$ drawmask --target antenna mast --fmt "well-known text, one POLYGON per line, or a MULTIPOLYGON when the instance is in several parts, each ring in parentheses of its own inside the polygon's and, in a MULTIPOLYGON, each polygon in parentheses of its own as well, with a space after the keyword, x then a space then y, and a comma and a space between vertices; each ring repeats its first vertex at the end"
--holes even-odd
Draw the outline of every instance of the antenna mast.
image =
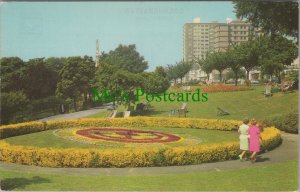
POLYGON ((95 67, 98 67, 99 65, 99 61, 100 53, 99 42, 97 38, 96 43, 96 60, 95 67))

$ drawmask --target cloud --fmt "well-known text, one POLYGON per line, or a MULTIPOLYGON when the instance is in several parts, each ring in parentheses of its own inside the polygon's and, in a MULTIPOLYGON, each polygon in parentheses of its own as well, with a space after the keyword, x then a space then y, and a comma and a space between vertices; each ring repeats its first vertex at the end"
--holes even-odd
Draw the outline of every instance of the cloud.
POLYGON ((226 21, 228 23, 232 22, 232 18, 228 18, 227 16, 226 21))

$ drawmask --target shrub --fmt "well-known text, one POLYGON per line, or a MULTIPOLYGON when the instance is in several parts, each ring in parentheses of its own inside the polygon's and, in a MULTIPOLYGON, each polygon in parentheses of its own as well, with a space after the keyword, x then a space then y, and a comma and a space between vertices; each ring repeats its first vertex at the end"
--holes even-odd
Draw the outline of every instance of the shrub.
POLYGON ((16 117, 18 112, 24 110, 28 103, 29 102, 24 93, 20 91, 16 91, 18 92, 14 92, 2 93, 1 96, 1 124, 6 124, 10 122, 15 122, 17 117, 16 117))
POLYGON ((14 124, 8 125, 0 126, 0 139, 8 138, 9 137, 21 135, 31 133, 42 131, 47 129, 46 124, 45 122, 27 122, 25 123, 14 124))
POLYGON ((274 126, 283 131, 290 133, 298 133, 298 117, 299 113, 295 111, 294 111, 285 115, 272 118, 273 119, 268 119, 264 120, 264 123, 268 126, 274 126))

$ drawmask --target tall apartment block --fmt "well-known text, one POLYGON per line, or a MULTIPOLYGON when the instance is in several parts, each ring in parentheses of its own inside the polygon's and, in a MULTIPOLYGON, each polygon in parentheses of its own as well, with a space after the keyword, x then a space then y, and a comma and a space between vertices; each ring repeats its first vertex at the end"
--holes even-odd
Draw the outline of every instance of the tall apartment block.
MULTIPOLYGON (((239 44, 243 42, 248 41, 250 34, 252 30, 250 24, 240 20, 230 21, 226 23, 210 22, 212 23, 201 23, 199 18, 195 18, 192 23, 185 23, 183 31, 183 52, 185 61, 194 61, 198 59, 205 59, 207 53, 210 52, 224 51, 229 47, 239 44)), ((206 80, 206 74, 199 69, 196 70, 191 70, 186 76, 185 81, 194 80, 206 80)), ((219 77, 215 70, 211 75, 211 79, 217 81, 219 77)))

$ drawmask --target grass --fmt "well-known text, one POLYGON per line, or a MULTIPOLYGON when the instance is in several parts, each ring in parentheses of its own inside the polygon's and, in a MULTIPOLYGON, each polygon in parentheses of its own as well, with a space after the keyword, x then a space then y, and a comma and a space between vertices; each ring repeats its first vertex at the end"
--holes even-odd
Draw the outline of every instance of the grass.
POLYGON ((298 162, 296 160, 287 162, 235 170, 229 170, 218 172, 202 172, 188 173, 157 175, 113 176, 93 176, 71 175, 64 175, 46 174, 5 171, 0 170, 1 184, 2 189, 7 190, 25 190, 29 191, 56 190, 72 191, 70 190, 83 191, 139 191, 143 190, 152 191, 234 191, 296 191, 298 186, 297 175, 298 177, 298 162))
MULTIPOLYGON (((12 137, 5 139, 8 143, 16 145, 32 146, 43 147, 66 148, 104 148, 134 147, 142 147, 140 146, 149 147, 161 147, 163 146, 168 147, 190 145, 194 145, 199 143, 204 144, 213 143, 217 143, 233 141, 238 141, 238 136, 236 132, 230 131, 208 130, 201 129, 183 128, 158 128, 133 128, 131 129, 152 130, 175 134, 185 139, 179 142, 160 144, 147 144, 135 143, 127 144, 129 143, 111 142, 105 141, 101 142, 99 141, 98 145, 93 145, 86 143, 72 141, 72 140, 59 137, 54 135, 52 130, 45 131, 36 133, 27 134, 19 136, 12 137)), ((72 129, 67 129, 65 130, 61 130, 64 134, 72 136, 72 129)))
MULTIPOLYGON (((214 93, 208 93, 208 102, 188 102, 187 105, 188 112, 187 116, 194 118, 208 118, 233 119, 240 120, 246 118, 244 117, 255 118, 261 120, 281 115, 286 114, 292 110, 297 110, 298 102, 298 90, 291 93, 276 93, 271 97, 265 98, 263 94, 264 88, 263 86, 253 86, 253 90, 245 91, 228 92, 214 93), (224 116, 217 116, 217 107, 219 107, 230 112, 230 115, 224 116)), ((147 113, 147 116, 168 116, 171 109, 179 109, 180 105, 180 102, 150 102, 154 109, 149 113, 147 113)), ((107 117, 107 112, 103 111, 88 117, 107 117)), ((118 110, 121 112, 124 108, 118 110)))

